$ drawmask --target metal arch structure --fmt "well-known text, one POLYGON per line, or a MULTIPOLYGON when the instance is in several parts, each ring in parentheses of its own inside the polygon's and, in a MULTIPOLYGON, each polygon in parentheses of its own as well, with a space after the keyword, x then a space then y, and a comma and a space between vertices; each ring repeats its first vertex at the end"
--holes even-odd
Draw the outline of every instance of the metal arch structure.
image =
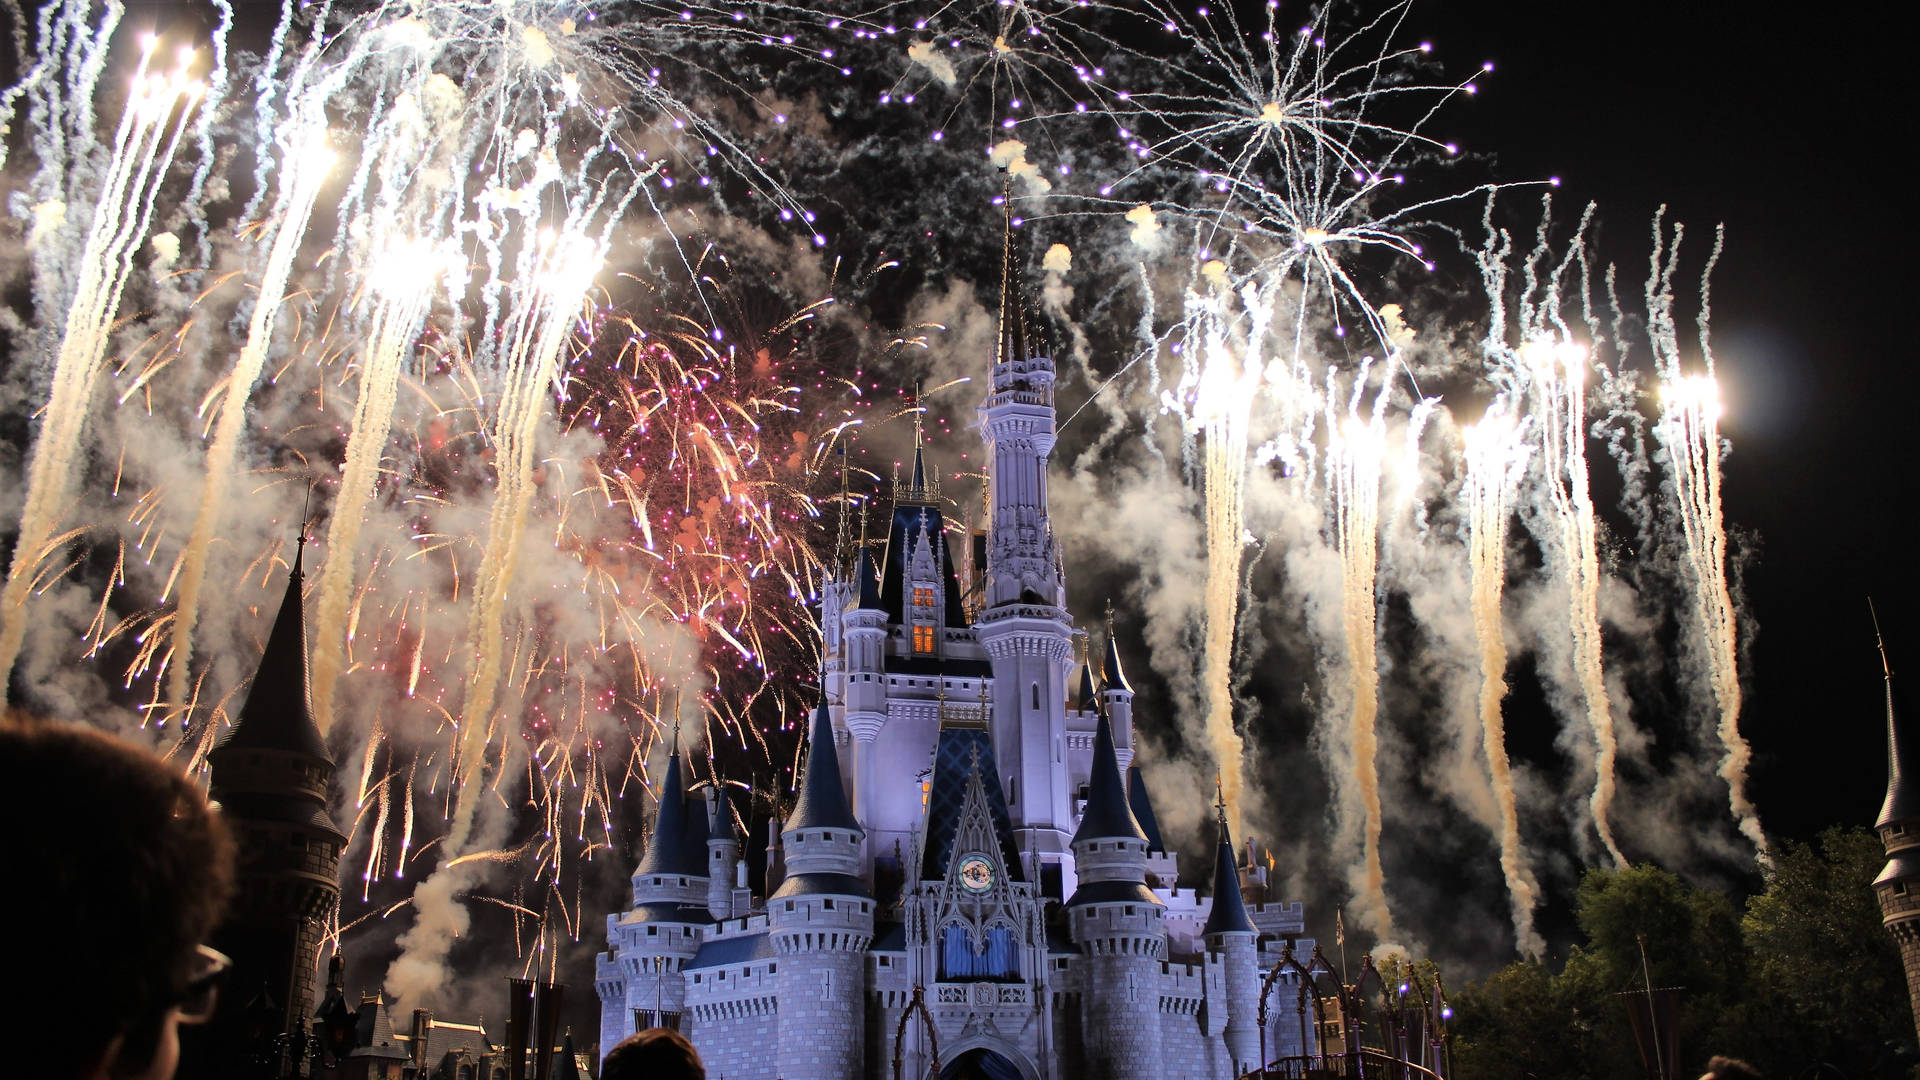
POLYGON ((941 1066, 936 1027, 924 1002, 924 987, 915 984, 910 1003, 902 1014, 896 1026, 892 1072, 893 1080, 903 1080, 904 1058, 904 1036, 908 1021, 917 1013, 920 1019, 922 1029, 928 1038, 930 1054, 930 1062, 927 1076, 935 1080, 940 1076, 941 1066))
POLYGON ((1431 975, 1431 989, 1412 965, 1391 964, 1388 972, 1382 972, 1369 957, 1363 959, 1356 979, 1350 986, 1339 979, 1318 946, 1304 964, 1287 945, 1261 983, 1258 1020, 1263 1066, 1242 1075, 1243 1080, 1327 1080, 1338 1078, 1394 1080, 1444 1080, 1451 1071, 1451 1040, 1446 1026, 1452 1015, 1437 971, 1431 975), (1272 993, 1280 979, 1291 972, 1298 980, 1295 1006, 1301 1027, 1302 1055, 1268 1060, 1266 1038, 1272 993), (1307 1008, 1312 1005, 1316 1035, 1327 1031, 1326 1002, 1330 997, 1339 1007, 1340 1046, 1334 1052, 1320 1045, 1307 1053, 1307 1008), (1377 1013, 1378 1047, 1363 1045, 1370 1010, 1377 1013), (1324 995, 1319 984, 1323 978, 1331 983, 1324 995))

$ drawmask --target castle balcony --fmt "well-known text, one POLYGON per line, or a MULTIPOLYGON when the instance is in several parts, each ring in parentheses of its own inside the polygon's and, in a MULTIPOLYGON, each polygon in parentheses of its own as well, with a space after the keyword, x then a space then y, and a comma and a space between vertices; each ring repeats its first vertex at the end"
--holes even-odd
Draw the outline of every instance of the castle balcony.
POLYGON ((978 1010, 1002 1008, 1007 1009, 1024 1009, 1032 1006, 1032 987, 1024 982, 971 981, 967 982, 936 982, 930 999, 936 1007, 963 1008, 978 1010))

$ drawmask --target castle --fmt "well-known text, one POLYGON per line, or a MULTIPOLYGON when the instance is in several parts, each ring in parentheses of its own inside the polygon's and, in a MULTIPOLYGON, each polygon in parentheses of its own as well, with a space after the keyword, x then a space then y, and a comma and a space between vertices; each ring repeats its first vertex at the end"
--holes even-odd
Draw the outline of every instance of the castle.
MULTIPOLYGON (((1133 700, 1109 626, 1098 680, 1076 653, 1063 564, 1049 512, 1047 465, 1056 437, 1053 360, 1029 350, 1008 220, 998 348, 979 418, 988 458, 990 509, 985 536, 955 551, 919 446, 908 481, 898 486, 885 547, 838 559, 820 595, 825 664, 794 804, 767 853, 765 896, 749 892, 735 815, 724 785, 691 792, 677 744, 667 761, 648 845, 632 877, 633 905, 607 917, 607 950, 596 959, 603 1051, 647 1026, 673 1026, 690 1036, 716 1079, 819 1080, 929 1074, 1032 1080, 1059 1077, 1232 1077, 1275 1057, 1310 1052, 1292 1008, 1277 1007, 1261 1032, 1260 981, 1286 945, 1307 955, 1301 904, 1248 904, 1223 812, 1208 897, 1182 889, 1132 752, 1133 700)), ((1250 864, 1247 884, 1264 890, 1264 872, 1250 864)), ((1290 976, 1273 1001, 1295 1001, 1290 976)))

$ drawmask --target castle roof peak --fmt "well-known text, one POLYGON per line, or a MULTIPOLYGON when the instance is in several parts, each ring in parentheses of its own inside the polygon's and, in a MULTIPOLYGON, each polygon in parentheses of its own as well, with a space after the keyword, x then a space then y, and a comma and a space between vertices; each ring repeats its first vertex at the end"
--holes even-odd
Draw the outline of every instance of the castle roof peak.
POLYGON ((1217 804, 1219 839, 1217 846, 1213 896, 1208 918, 1203 929, 1203 936, 1225 933, 1254 933, 1255 929, 1247 913, 1240 887, 1231 834, 1226 818, 1223 799, 1217 804))
POLYGON ((305 540, 302 535, 288 578, 287 588, 244 703, 232 727, 221 740, 215 752, 231 749, 285 751, 330 761, 312 710, 304 620, 302 558, 305 540))
POLYGON ((859 825, 850 809, 840 769, 829 708, 824 693, 813 715, 808 741, 805 765, 795 806, 785 822, 785 831, 825 828, 859 830, 859 825))
POLYGON ((1097 721, 1087 804, 1073 839, 1076 844, 1082 840, 1114 838, 1146 841, 1145 837, 1129 806, 1125 784, 1120 775, 1111 726, 1103 711, 1097 721))

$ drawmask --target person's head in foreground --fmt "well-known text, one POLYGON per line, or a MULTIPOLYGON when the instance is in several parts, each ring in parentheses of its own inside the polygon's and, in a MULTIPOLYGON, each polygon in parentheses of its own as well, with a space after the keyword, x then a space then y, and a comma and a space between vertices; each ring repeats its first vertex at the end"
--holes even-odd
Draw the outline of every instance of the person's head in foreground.
POLYGON ((621 1041, 605 1056, 600 1073, 601 1080, 704 1080, 706 1073, 698 1053, 689 1040, 676 1030, 657 1027, 641 1031, 621 1041))
POLYGON ((232 888, 232 842, 200 792, 173 766, 145 750, 76 724, 43 722, 0 715, 0 810, 9 826, 8 867, 21 907, 13 938, 13 974, 0 992, 0 1012, 30 1036, 16 1041, 18 1075, 81 1080, 165 1080, 173 1076, 179 1055, 178 1025, 208 1019, 225 959, 204 945, 223 914, 232 888))
POLYGON ((1762 1080, 1761 1075, 1754 1067, 1743 1060, 1721 1056, 1715 1056, 1707 1063, 1707 1070, 1699 1080, 1762 1080))

